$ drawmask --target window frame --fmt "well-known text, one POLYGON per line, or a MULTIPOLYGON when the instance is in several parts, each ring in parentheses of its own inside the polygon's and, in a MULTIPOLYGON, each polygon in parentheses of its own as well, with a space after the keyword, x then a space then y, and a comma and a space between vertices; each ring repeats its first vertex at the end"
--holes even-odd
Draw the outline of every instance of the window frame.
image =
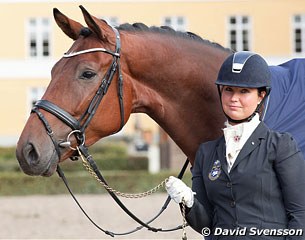
POLYGON ((46 17, 30 17, 26 22, 26 50, 27 58, 34 59, 47 59, 52 57, 52 22, 50 18, 46 17), (36 53, 34 56, 32 53, 33 49, 32 51, 31 42, 33 38, 35 43, 36 41, 36 53), (45 49, 44 47, 45 41, 46 39, 48 54, 44 54, 45 49), (36 24, 31 24, 34 22, 36 24))
POLYGON ((305 54, 305 13, 301 13, 303 14, 294 14, 292 17, 292 53, 297 56, 300 56, 305 54), (296 51, 297 44, 296 40, 296 30, 299 29, 301 30, 300 37, 300 45, 301 51, 299 52, 296 51), (296 17, 300 17, 300 21, 298 22, 296 22, 296 17))
POLYGON ((31 86, 30 88, 29 86, 27 93, 28 91, 27 98, 27 112, 30 113, 36 101, 40 100, 45 92, 46 91, 46 87, 44 86, 31 86))
POLYGON ((251 24, 252 26, 252 20, 250 16, 248 15, 231 15, 227 17, 227 46, 231 49, 237 51, 251 51, 252 49, 252 29, 251 24), (232 45, 232 36, 231 32, 235 30, 235 39, 236 43, 235 44, 235 49, 232 45), (244 36, 244 31, 248 32, 247 33, 247 39, 248 48, 245 48, 245 44, 243 36, 244 36), (236 19, 235 20, 235 23, 231 23, 232 18, 236 19), (244 20, 245 19, 248 21, 244 22, 244 20))
POLYGON ((187 31, 187 18, 184 16, 180 15, 176 15, 174 16, 165 16, 162 18, 161 25, 167 26, 172 28, 176 31, 180 31, 183 32, 187 31), (170 20, 170 24, 166 23, 167 19, 170 20), (179 20, 180 22, 182 19, 182 24, 179 24, 179 20))

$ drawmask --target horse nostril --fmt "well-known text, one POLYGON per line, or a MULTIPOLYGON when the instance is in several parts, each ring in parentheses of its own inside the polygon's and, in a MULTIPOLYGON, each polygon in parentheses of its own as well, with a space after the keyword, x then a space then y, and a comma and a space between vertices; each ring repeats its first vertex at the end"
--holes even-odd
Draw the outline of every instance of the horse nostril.
POLYGON ((24 156, 28 164, 34 166, 32 165, 37 165, 39 161, 39 155, 34 146, 32 143, 28 143, 24 149, 24 156))

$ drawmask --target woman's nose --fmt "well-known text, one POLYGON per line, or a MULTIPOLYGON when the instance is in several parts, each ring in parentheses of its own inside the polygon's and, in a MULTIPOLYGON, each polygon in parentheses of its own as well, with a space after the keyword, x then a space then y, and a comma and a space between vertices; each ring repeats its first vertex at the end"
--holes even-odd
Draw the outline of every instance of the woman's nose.
POLYGON ((236 93, 233 93, 231 97, 231 101, 235 102, 238 101, 239 97, 240 96, 236 93))

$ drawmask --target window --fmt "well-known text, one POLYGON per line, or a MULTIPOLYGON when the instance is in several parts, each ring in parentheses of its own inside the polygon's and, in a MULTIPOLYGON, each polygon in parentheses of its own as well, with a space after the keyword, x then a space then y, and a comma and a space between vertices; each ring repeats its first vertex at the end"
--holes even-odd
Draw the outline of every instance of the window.
POLYGON ((33 87, 29 89, 28 102, 29 111, 27 112, 30 112, 32 108, 35 104, 37 100, 41 99, 43 95, 46 90, 46 88, 44 87, 33 87))
POLYGON ((117 17, 113 16, 104 16, 100 18, 104 20, 108 23, 108 24, 114 27, 119 26, 119 21, 117 17))
POLYGON ((239 51, 250 51, 250 20, 248 16, 230 16, 228 22, 228 45, 232 50, 239 51))
POLYGON ((305 52, 305 14, 301 15, 295 15, 293 18, 293 52, 296 54, 304 54, 305 52))
POLYGON ((185 17, 179 16, 174 16, 170 17, 165 17, 163 20, 162 26, 163 25, 168 26, 172 28, 177 31, 182 31, 182 32, 186 31, 186 21, 185 17))
POLYGON ((27 28, 28 32, 28 53, 29 57, 34 58, 45 57, 49 57, 50 55, 50 43, 51 27, 50 20, 47 18, 33 18, 29 19, 27 28))

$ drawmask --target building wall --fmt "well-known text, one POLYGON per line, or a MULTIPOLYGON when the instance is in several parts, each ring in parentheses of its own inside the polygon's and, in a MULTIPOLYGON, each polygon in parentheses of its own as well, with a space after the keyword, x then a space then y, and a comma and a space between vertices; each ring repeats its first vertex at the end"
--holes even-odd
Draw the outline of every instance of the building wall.
MULTIPOLYGON (((71 18, 85 24, 79 7, 81 3, 89 12, 98 17, 117 16, 120 23, 142 22, 149 26, 153 25, 160 26, 164 16, 185 16, 187 20, 187 30, 196 33, 202 37, 219 43, 224 46, 228 46, 227 31, 227 20, 230 15, 247 15, 251 17, 251 50, 259 53, 266 57, 272 65, 293 57, 292 52, 292 15, 297 14, 305 14, 305 5, 303 0, 255 0, 173 1, 144 1, 113 1, 71 1, 6 1, 0 0, 1 41, 0 50, 0 96, 1 106, 0 145, 15 144, 29 114, 28 93, 30 86, 46 87, 50 80, 50 72, 53 65, 71 45, 72 41, 64 35, 54 22, 51 10, 55 7, 71 18), (27 33, 26 22, 30 17, 49 17, 52 21, 51 48, 51 57, 45 60, 39 59, 35 60, 29 59, 26 46, 27 33)), ((120 134, 132 134, 135 130, 135 126, 139 121, 143 130, 158 133, 158 126, 143 113, 137 116, 133 116, 120 134)))

